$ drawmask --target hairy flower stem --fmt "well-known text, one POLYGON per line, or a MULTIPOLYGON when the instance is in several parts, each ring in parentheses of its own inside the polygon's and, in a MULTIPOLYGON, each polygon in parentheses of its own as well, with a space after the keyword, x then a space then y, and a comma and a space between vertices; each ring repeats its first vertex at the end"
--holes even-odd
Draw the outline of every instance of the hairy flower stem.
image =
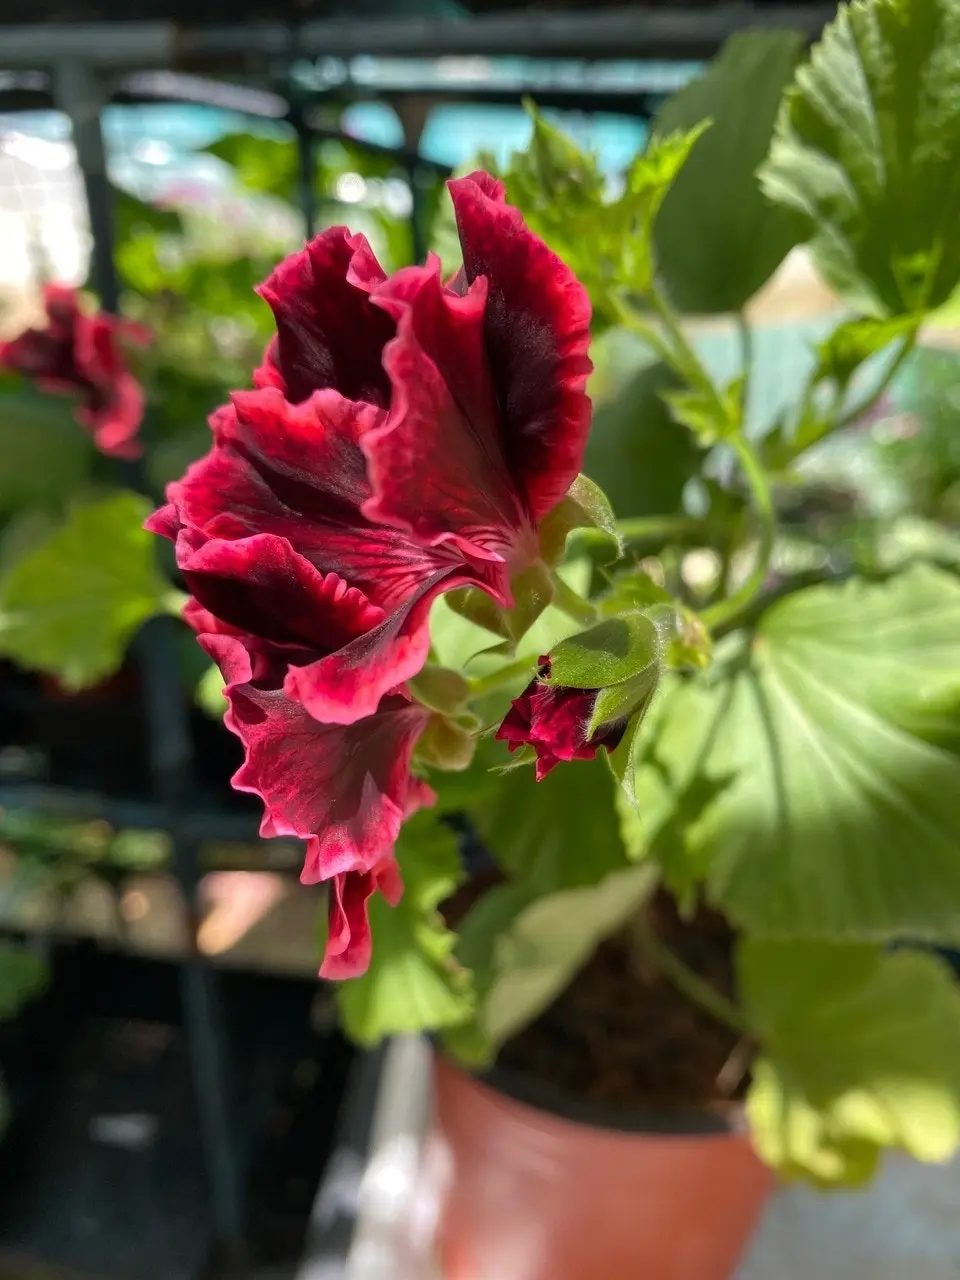
POLYGON ((651 965, 682 994, 716 1020, 741 1036, 747 1034, 747 1028, 741 1012, 735 1004, 701 977, 664 944, 643 914, 639 912, 629 927, 630 946, 637 962, 651 965))
POLYGON ((629 518, 617 522, 617 531, 627 543, 657 543, 662 544, 675 543, 692 544, 705 543, 707 539, 707 527, 705 522, 685 515, 660 516, 629 518))
POLYGON ((598 614, 596 608, 571 588, 560 575, 555 573, 553 577, 554 593, 553 605, 565 613, 574 620, 586 626, 590 626, 597 620, 598 614))

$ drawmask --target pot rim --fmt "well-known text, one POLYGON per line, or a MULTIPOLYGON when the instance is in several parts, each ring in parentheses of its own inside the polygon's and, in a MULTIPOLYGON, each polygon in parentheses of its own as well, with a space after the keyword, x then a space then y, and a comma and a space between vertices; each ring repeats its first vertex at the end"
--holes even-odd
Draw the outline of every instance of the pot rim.
POLYGON ((671 1107, 643 1106, 626 1108, 581 1097, 551 1083, 496 1065, 484 1071, 472 1072, 434 1044, 435 1053, 457 1072, 503 1096, 539 1112, 582 1126, 615 1133, 657 1136, 729 1136, 745 1134, 749 1129, 743 1104, 739 1102, 717 1102, 698 1105, 671 1107))

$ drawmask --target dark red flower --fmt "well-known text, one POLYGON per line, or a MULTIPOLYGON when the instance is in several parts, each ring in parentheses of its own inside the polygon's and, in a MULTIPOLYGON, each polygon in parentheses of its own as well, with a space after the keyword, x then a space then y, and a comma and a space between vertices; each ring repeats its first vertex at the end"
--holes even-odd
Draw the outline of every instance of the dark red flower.
POLYGON ((428 714, 406 696, 405 683, 423 667, 429 647, 427 612, 438 594, 458 586, 479 587, 505 609, 513 606, 511 581, 540 562, 538 522, 562 499, 580 468, 591 413, 587 396, 589 303, 576 279, 503 201, 503 187, 482 173, 451 183, 465 266, 445 285, 436 259, 386 278, 364 238, 333 227, 279 266, 260 291, 274 311, 278 332, 254 378, 255 391, 237 393, 212 417, 213 447, 169 493, 148 527, 174 541, 178 565, 194 598, 192 621, 228 681, 228 727, 242 739, 247 757, 233 784, 262 796, 265 834, 292 833, 309 839, 305 879, 333 879, 326 974, 356 973, 369 957, 365 904, 377 888, 393 901, 401 888, 391 848, 405 814, 429 800, 429 790, 410 776, 410 757, 428 714))
POLYGON ((537 521, 560 500, 579 470, 589 422, 586 382, 589 304, 576 279, 503 202, 501 187, 483 174, 451 184, 464 250, 464 269, 449 288, 441 280, 438 261, 385 278, 364 238, 334 227, 280 265, 261 290, 276 314, 278 334, 255 378, 259 390, 238 394, 213 418, 214 448, 167 492, 170 504, 150 526, 177 541, 179 564, 199 602, 247 631, 287 634, 291 608, 301 624, 310 615, 308 569, 335 573, 382 611, 378 623, 340 652, 301 626, 297 636, 326 655, 320 663, 291 671, 285 686, 316 718, 344 723, 371 713, 385 693, 420 670, 428 650, 427 612, 437 593, 465 585, 479 586, 503 607, 512 606, 511 578, 539 560, 537 521), (233 557, 228 543, 261 536, 257 624, 238 616, 238 590, 222 588, 222 579, 243 580, 233 569, 221 574, 217 559, 233 557), (303 562, 293 586, 285 557, 269 559, 283 540, 303 562), (196 537, 177 540, 181 528, 202 534, 199 552, 196 537))
MULTIPOLYGON (((288 664, 309 660, 312 655, 233 629, 193 602, 184 611, 206 652, 217 662, 225 678, 226 725, 244 744, 245 761, 232 780, 235 788, 258 795, 266 807, 260 830, 263 837, 292 836, 307 840, 302 880, 309 884, 331 879, 330 926, 321 977, 353 977, 366 969, 371 954, 366 902, 378 887, 394 904, 403 890, 392 852, 403 818, 434 799, 431 789, 410 773, 412 750, 430 714, 400 691, 384 698, 373 714, 347 726, 318 722, 282 691, 288 664)), ((368 602, 331 575, 324 587, 328 630, 348 635, 363 626, 368 602)))
POLYGON ((291 662, 282 682, 285 691, 319 720, 347 724, 373 713, 384 695, 420 671, 429 647, 427 612, 436 592, 476 580, 449 549, 422 547, 402 532, 370 522, 359 509, 370 491, 359 440, 377 417, 377 410, 326 389, 293 406, 278 389, 240 393, 212 418, 215 448, 167 490, 171 502, 148 521, 148 527, 175 541, 177 561, 191 593, 204 608, 239 630, 313 656, 308 660, 291 662), (364 625, 348 632, 328 630, 327 583, 332 579, 364 600, 364 625))
POLYGON ((122 343, 146 344, 151 339, 148 331, 141 326, 104 313, 89 315, 82 310, 76 290, 50 284, 43 293, 48 320, 46 329, 29 328, 14 339, 0 344, 0 366, 35 380, 41 388, 56 394, 73 394, 79 396, 76 419, 91 432, 98 448, 107 455, 123 458, 137 458, 143 449, 135 437, 143 416, 144 402, 143 389, 128 367, 122 343))
POLYGON ((549 686, 543 682, 550 674, 550 656, 541 656, 537 677, 512 704, 495 737, 506 742, 511 753, 524 745, 531 745, 536 753, 536 778, 539 782, 560 762, 593 758, 601 746, 612 752, 620 742, 626 730, 628 718, 611 723, 588 738, 587 733, 599 690, 549 686))

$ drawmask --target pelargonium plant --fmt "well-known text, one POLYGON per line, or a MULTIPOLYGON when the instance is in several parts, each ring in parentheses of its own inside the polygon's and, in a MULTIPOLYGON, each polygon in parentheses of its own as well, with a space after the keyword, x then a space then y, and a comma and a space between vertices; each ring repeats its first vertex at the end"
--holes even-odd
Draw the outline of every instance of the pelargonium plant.
MULTIPOLYGON (((189 601, 183 615, 223 675, 228 726, 245 748, 235 786, 261 797, 264 832, 305 841, 304 881, 328 886, 322 974, 335 979, 344 1026, 362 1044, 407 1030, 438 1033, 447 1052, 482 1070, 559 997, 606 939, 653 967, 734 1038, 757 1148, 778 1170, 823 1184, 864 1181, 887 1145, 938 1161, 960 1146, 960 994, 943 952, 960 938, 960 593, 955 532, 929 520, 908 539, 878 513, 855 468, 826 499, 812 464, 869 447, 868 415, 960 286, 960 0, 854 0, 809 54, 795 32, 743 33, 658 112, 647 145, 615 183, 571 140, 534 115, 532 144, 497 177, 479 170, 450 183, 457 247, 447 233, 441 257, 385 275, 364 238, 333 227, 281 264, 261 288, 277 331, 251 381, 211 416, 212 448, 174 483, 149 527, 172 542, 189 601), (805 254, 838 299, 795 383, 768 388, 749 304, 793 249, 805 254), (681 917, 710 906, 729 926, 734 983, 721 991, 658 934, 654 894, 671 896, 681 917), (602 402, 610 349, 626 340, 643 362, 626 389, 602 402), (732 317, 726 361, 710 358, 689 316, 732 317), (457 849, 478 847, 496 866, 485 880, 468 876, 457 849)), ((13 655, 42 653, 49 628, 37 599, 78 590, 53 542, 0 600, 0 640, 13 655)), ((152 566, 117 597, 124 628, 170 595, 152 566)), ((87 607, 75 649, 89 654, 98 619, 87 607)), ((91 523, 83 547, 104 548, 91 523)))
POLYGON ((956 940, 960 923, 960 591, 955 572, 875 548, 868 564, 811 518, 780 529, 777 508, 803 489, 807 453, 862 420, 914 348, 920 329, 960 283, 960 187, 960 11, 955 0, 866 0, 843 11, 809 58, 793 33, 737 36, 709 71, 668 102, 617 192, 572 142, 535 116, 532 146, 498 179, 479 171, 449 183, 462 263, 445 273, 436 257, 386 277, 363 238, 333 227, 279 266, 261 290, 278 327, 253 384, 212 416, 213 448, 174 485, 149 527, 171 540, 191 599, 185 616, 224 675, 228 726, 245 748, 235 785, 263 799, 263 833, 305 840, 304 880, 330 886, 323 976, 337 978, 346 1028, 363 1043, 397 1031, 441 1031, 447 1051, 480 1068, 554 1000, 604 938, 619 937, 733 1035, 751 1078, 746 1104, 760 1152, 782 1171, 822 1183, 863 1181, 887 1144, 939 1160, 960 1144, 960 996, 950 970, 927 946, 956 940), (843 310, 794 398, 761 425, 752 421, 753 334, 743 309, 791 249, 803 244, 843 310), (724 914, 734 935, 735 999, 710 984, 657 937, 652 894, 667 890, 685 915, 705 903, 724 914), (598 420, 590 447, 589 344, 606 330, 629 331, 654 360, 637 380, 630 436, 613 439, 598 420), (741 367, 727 380, 712 375, 676 309, 739 316, 741 367), (499 870, 446 924, 436 911, 464 878, 450 827, 479 836, 499 870), (602 489, 581 473, 591 454, 629 507, 617 522, 602 489))
MULTIPOLYGON (((213 418, 214 448, 175 485, 150 527, 175 542, 177 561, 193 598, 186 617, 225 677, 229 727, 243 741, 247 759, 234 784, 261 796, 265 807, 263 835, 295 835, 308 841, 304 881, 331 881, 331 921, 322 976, 355 977, 367 968, 371 949, 366 903, 377 889, 394 902, 403 890, 393 850, 403 819, 434 797, 411 767, 421 738, 462 767, 468 730, 449 712, 466 708, 468 685, 429 663, 431 605, 441 594, 456 592, 460 605, 510 635, 519 618, 529 625, 556 595, 557 523, 569 528, 581 512, 568 495, 577 482, 589 425, 589 301, 583 286, 504 201, 503 185, 480 172, 450 184, 463 250, 463 267, 445 284, 438 259, 385 276, 364 238, 333 227, 280 266, 261 291, 276 315, 278 332, 249 392, 240 392, 213 418), (430 699, 438 677, 457 686, 430 699)), ((570 607, 571 591, 560 587, 560 602, 570 607)), ((577 616, 592 607, 576 598, 577 616)))

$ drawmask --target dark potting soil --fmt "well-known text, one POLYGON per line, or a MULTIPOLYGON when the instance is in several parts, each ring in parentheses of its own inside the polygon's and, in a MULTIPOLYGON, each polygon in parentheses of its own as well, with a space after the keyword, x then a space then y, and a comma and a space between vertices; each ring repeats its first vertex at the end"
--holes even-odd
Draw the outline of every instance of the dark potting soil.
MULTIPOLYGON (((693 1004, 649 964, 639 962, 620 938, 604 942, 568 987, 539 1019, 502 1048, 497 1066, 527 1078, 533 1077, 578 1098, 627 1109, 689 1107, 727 1102, 743 1094, 747 1064, 736 1034, 693 1004)), ((732 998, 732 933, 723 918, 702 909, 689 924, 680 920, 671 900, 663 895, 652 904, 652 920, 663 943, 717 990, 732 998)))

